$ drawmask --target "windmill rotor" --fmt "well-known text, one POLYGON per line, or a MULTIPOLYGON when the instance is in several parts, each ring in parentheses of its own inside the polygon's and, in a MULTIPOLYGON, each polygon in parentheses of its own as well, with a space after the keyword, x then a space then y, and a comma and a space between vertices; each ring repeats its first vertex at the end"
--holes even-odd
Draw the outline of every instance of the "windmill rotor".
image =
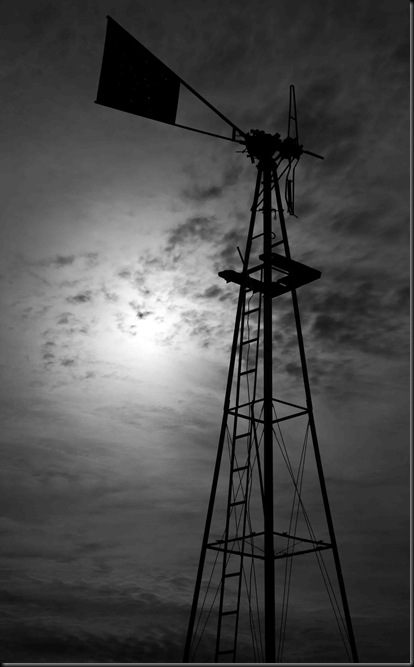
POLYGON ((279 177, 285 176, 285 200, 288 213, 296 218, 294 205, 295 197, 295 171, 300 158, 304 153, 320 159, 324 159, 323 157, 315 153, 305 150, 299 140, 297 113, 295 90, 294 85, 290 85, 289 106, 287 136, 282 140, 280 133, 271 134, 255 129, 246 134, 240 142, 245 145, 245 150, 252 161, 273 158, 277 161, 278 168, 283 161, 287 161, 287 165, 284 168, 279 177))

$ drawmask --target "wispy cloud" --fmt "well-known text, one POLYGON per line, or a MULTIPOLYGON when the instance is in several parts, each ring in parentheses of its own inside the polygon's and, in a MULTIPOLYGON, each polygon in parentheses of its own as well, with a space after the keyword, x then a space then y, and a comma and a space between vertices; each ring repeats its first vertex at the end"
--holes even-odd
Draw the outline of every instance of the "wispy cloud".
POLYGON ((86 290, 84 291, 79 293, 73 296, 67 297, 67 301, 74 304, 91 302, 93 299, 92 291, 90 290, 86 290))
POLYGON ((229 188, 237 183, 243 171, 241 164, 236 167, 233 165, 225 170, 218 182, 212 185, 206 187, 204 177, 198 177, 191 168, 187 170, 190 182, 182 192, 183 199, 198 203, 203 203, 216 198, 220 198, 229 188))
POLYGON ((178 225, 170 231, 167 238, 166 251, 171 252, 189 243, 195 243, 203 241, 212 241, 218 228, 217 220, 212 216, 205 216, 199 215, 190 217, 186 220, 178 225))

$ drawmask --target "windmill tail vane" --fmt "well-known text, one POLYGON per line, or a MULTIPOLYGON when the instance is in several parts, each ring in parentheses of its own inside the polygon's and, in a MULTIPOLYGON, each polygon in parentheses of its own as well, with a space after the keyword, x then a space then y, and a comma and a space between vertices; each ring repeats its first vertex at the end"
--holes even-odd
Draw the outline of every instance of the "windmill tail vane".
MULTIPOLYGON (((182 662, 283 662, 285 657, 286 632, 293 559, 297 564, 297 578, 300 590, 290 607, 303 608, 303 591, 312 581, 312 562, 317 576, 321 575, 332 607, 318 620, 323 644, 327 614, 332 612, 339 630, 341 658, 328 661, 341 663, 344 653, 351 662, 359 661, 326 486, 315 423, 297 293, 298 289, 319 279, 322 272, 292 259, 284 214, 283 194, 288 215, 295 217, 295 172, 302 154, 324 160, 321 155, 305 150, 299 139, 295 87, 290 85, 287 133, 285 137, 258 129, 243 131, 111 18, 108 22, 96 103, 139 116, 238 144, 256 167, 256 181, 244 254, 237 247, 243 270, 226 269, 217 274, 228 283, 238 285, 239 292, 219 440, 182 662), (183 86, 230 127, 230 135, 220 134, 177 123, 177 111, 183 86), (282 340, 274 316, 280 297, 283 302, 280 312, 288 317, 292 327, 288 355, 296 355, 294 378, 300 375, 303 382, 292 388, 285 380, 290 358, 283 359, 283 348, 274 351, 275 341, 282 340), (303 484, 307 448, 313 451, 310 485, 303 484), (320 532, 324 531, 322 540, 312 526, 308 498, 320 532), (329 576, 323 553, 327 555, 336 583, 329 576), (284 577, 283 587, 275 576, 284 577), (314 553, 316 563, 307 557, 314 553), (279 186, 284 178, 284 192, 279 186)), ((302 631, 296 624, 292 635, 297 638, 302 631)))

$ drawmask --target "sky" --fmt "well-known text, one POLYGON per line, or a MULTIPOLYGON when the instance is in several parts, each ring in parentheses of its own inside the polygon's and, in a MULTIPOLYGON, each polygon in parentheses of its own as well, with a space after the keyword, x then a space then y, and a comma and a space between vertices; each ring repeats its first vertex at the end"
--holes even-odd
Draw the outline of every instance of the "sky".
MULTIPOLYGON (((303 3, 297 0, 209 0, 26 1, 2 2, 1 39, 1 270, 1 533, 1 659, 5 662, 181 662, 219 434, 238 289, 217 276, 222 269, 241 269, 236 246, 244 247, 257 170, 238 145, 95 104, 108 14, 244 131, 259 129, 286 135, 290 85, 295 84, 300 142, 326 159, 303 156, 296 170, 296 214, 287 220, 292 257, 322 271, 322 278, 298 291, 318 437, 361 663, 408 663, 410 659, 409 606, 409 332, 410 257, 409 196, 409 2, 358 0, 303 3)), ((286 639, 286 662, 323 662, 334 640, 328 630, 318 636, 317 615, 324 608, 316 590, 296 593, 291 634, 286 639)), ((288 397, 299 379, 288 301, 279 300, 274 334, 278 387, 288 397)), ((177 122, 228 135, 230 129, 188 93, 180 95, 177 122)))

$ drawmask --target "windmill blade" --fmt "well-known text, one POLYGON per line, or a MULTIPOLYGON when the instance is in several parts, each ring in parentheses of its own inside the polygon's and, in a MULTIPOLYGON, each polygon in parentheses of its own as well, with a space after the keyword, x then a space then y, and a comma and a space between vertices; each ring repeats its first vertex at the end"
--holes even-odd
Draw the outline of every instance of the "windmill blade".
MULTIPOLYGON (((294 85, 290 85, 290 90, 289 109, 288 124, 287 139, 285 140, 292 149, 293 146, 294 151, 298 151, 299 147, 298 127, 296 102, 294 85)), ((288 213, 293 216, 297 217, 294 212, 294 200, 295 178, 295 171, 302 148, 300 148, 300 152, 297 153, 297 157, 289 158, 289 164, 288 171, 285 182, 285 197, 288 213)))
POLYGON ((168 67, 132 36, 113 19, 107 15, 107 27, 104 50, 96 103, 109 107, 200 133, 236 142, 236 133, 243 137, 244 133, 209 102, 179 77, 168 67), (231 138, 176 123, 176 119, 180 90, 180 86, 184 86, 233 129, 231 138))
POLYGON ((305 154, 307 154, 320 159, 324 159, 324 157, 320 155, 313 152, 306 150, 301 151, 305 154))
POLYGON ((285 183, 285 199, 287 207, 288 213, 293 216, 297 218, 298 217, 295 213, 294 209, 294 205, 295 191, 294 193, 295 185, 295 170, 298 163, 298 159, 290 161, 285 183))
POLYGON ((290 95, 289 108, 288 129, 287 136, 295 140, 298 145, 299 143, 297 115, 296 105, 295 90, 294 85, 290 85, 290 95))

